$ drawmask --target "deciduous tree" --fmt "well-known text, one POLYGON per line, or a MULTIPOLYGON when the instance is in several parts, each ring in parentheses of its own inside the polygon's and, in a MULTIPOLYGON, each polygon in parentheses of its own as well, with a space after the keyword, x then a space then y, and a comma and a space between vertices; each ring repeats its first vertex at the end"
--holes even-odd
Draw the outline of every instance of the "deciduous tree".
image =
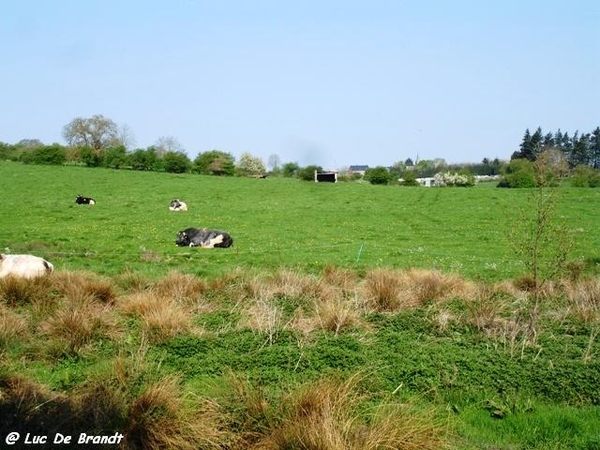
POLYGON ((236 167, 239 174, 243 176, 253 176, 264 175, 266 171, 263 161, 259 157, 255 157, 248 153, 243 153, 240 157, 236 167))
POLYGON ((235 158, 229 153, 217 150, 213 150, 198 154, 193 163, 193 172, 206 175, 233 176, 235 172, 235 158))
POLYGON ((93 153, 99 153, 107 147, 123 145, 119 138, 119 128, 115 122, 101 115, 95 115, 90 118, 83 118, 79 117, 74 119, 68 124, 63 127, 63 137, 69 145, 74 146, 88 147, 93 153))

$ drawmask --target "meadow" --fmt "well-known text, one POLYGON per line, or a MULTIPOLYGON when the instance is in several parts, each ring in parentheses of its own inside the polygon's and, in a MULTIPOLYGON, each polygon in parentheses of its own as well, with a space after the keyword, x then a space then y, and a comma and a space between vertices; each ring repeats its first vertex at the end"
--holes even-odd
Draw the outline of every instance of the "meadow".
MULTIPOLYGON (((520 220, 519 211, 527 206, 528 190, 497 189, 491 183, 471 189, 430 189, 377 186, 361 183, 313 183, 290 179, 221 178, 186 174, 180 175, 72 167, 29 166, 3 162, 0 166, 0 186, 4 195, 0 207, 0 247, 8 253, 36 253, 54 260, 59 268, 70 270, 87 269, 103 274, 117 274, 127 269, 157 276, 176 270, 201 276, 211 276, 226 273, 237 267, 270 270, 285 266, 315 273, 330 265, 363 271, 375 267, 426 267, 486 280, 499 280, 513 277, 523 272, 522 263, 509 245, 509 232, 520 220), (186 227, 205 227, 222 229, 234 236, 234 248, 227 251, 206 252, 175 247, 175 234, 186 227), (190 211, 175 215, 166 208, 172 198, 179 198, 190 204, 190 211), (78 193, 96 198, 97 206, 87 207, 73 203, 78 193)), ((557 212, 576 241, 571 257, 593 261, 599 258, 600 234, 598 227, 600 192, 592 189, 565 189, 557 212)))
POLYGON ((50 260, 57 269, 50 277, 31 281, 0 279, 0 416, 6 419, 0 427, 0 443, 9 432, 125 434, 120 448, 243 449, 596 449, 600 448, 600 271, 599 190, 561 188, 556 219, 574 243, 565 273, 543 285, 541 314, 533 330, 530 319, 531 291, 522 257, 514 251, 511 233, 532 209, 531 190, 497 189, 492 183, 469 188, 414 188, 358 183, 315 183, 289 179, 228 178, 71 167, 30 166, 0 162, 0 250, 5 253, 32 253, 50 260), (176 248, 175 233, 191 226, 224 229, 235 238, 230 249, 176 248), (167 206, 174 197, 187 202, 189 212, 170 212, 167 206), (95 206, 75 205, 77 194, 96 198, 95 206))

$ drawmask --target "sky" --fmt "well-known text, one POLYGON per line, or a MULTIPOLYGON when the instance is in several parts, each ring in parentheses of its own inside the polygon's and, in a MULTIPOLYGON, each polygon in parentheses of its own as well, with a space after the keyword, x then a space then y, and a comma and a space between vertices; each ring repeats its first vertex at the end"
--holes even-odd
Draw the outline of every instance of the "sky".
POLYGON ((0 142, 13 144, 25 138, 66 145, 61 130, 75 118, 101 114, 129 131, 133 149, 150 147, 163 137, 175 138, 192 160, 201 152, 217 149, 238 157, 246 152, 267 162, 274 154, 281 161, 337 169, 359 164, 388 166, 406 160, 443 158, 449 163, 479 162, 484 158, 509 159, 520 143, 526 129, 548 132, 590 132, 600 125, 600 3, 596 0, 364 0, 250 0, 210 1, 179 0, 24 0, 3 2, 0 15, 0 142))

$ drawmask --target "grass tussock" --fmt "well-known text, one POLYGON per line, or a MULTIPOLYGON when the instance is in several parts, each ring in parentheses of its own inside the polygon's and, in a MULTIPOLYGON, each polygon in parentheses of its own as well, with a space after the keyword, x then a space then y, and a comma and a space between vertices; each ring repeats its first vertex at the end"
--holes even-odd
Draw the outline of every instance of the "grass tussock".
POLYGON ((51 352, 60 354, 77 355, 88 349, 93 343, 106 339, 115 339, 119 334, 117 319, 113 311, 108 305, 102 304, 90 297, 76 300, 65 301, 61 307, 57 308, 52 316, 40 324, 41 334, 49 338, 48 345, 52 348, 51 352))
POLYGON ((168 297, 162 297, 151 291, 149 292, 136 293, 121 297, 118 302, 117 307, 119 311, 126 315, 140 318, 143 335, 152 343, 163 342, 181 333, 186 333, 193 330, 191 319, 193 318, 180 303, 168 297))
POLYGON ((117 296, 114 284, 111 280, 100 277, 94 273, 65 271, 63 272, 56 272, 52 278, 52 287, 62 296, 68 299, 74 300, 83 299, 91 299, 106 304, 113 304, 117 296))
POLYGON ((268 450, 300 449, 307 450, 364 450, 389 449, 440 449, 446 447, 447 441, 445 426, 438 421, 431 410, 422 410, 407 404, 386 403, 376 407, 366 408, 367 396, 362 394, 358 386, 359 377, 355 376, 347 380, 325 379, 302 386, 275 399, 268 399, 262 391, 238 379, 232 389, 236 394, 230 398, 231 417, 240 432, 240 448, 268 450))
POLYGON ((247 280, 243 286, 244 300, 239 302, 246 318, 240 322, 240 326, 268 333, 270 341, 279 329, 290 328, 305 333, 318 329, 337 333, 365 325, 361 318, 364 312, 360 301, 356 295, 355 288, 357 278, 352 276, 350 272, 328 268, 322 277, 299 274, 289 270, 284 270, 268 276, 257 276, 247 280))
MULTIPOLYGON (((90 381, 82 388, 69 393, 56 393, 20 375, 0 375, 0 415, 4 418, 0 425, 0 434, 4 435, 11 431, 41 435, 50 435, 57 432, 78 436, 84 429, 87 434, 99 434, 112 435, 117 431, 125 436, 119 448, 129 450, 167 448, 176 450, 221 449, 231 441, 231 432, 225 429, 222 423, 224 416, 218 404, 209 399, 191 399, 182 393, 182 386, 176 378, 168 377, 156 382, 146 381, 141 387, 136 385, 148 374, 132 372, 130 376, 119 381, 110 374, 90 381)), ((96 446, 100 448, 114 448, 110 446, 96 446)))
POLYGON ((171 272, 165 277, 154 283, 151 289, 156 296, 171 300, 174 300, 191 304, 197 303, 206 291, 207 287, 204 281, 188 274, 183 274, 175 272, 171 272))
POLYGON ((385 312, 391 312, 406 308, 413 308, 422 306, 429 302, 434 303, 443 302, 456 297, 466 298, 472 295, 476 288, 473 284, 458 276, 454 275, 444 274, 436 270, 412 269, 404 271, 384 268, 379 268, 368 272, 363 282, 362 291, 368 306, 376 311, 385 312))
POLYGON ((568 305, 576 317, 585 322, 591 323, 600 321, 600 279, 596 278, 589 278, 566 283, 565 288, 566 297, 568 301, 568 305))
POLYGON ((354 299, 347 299, 340 297, 335 297, 327 301, 321 300, 315 300, 314 309, 314 320, 317 324, 317 328, 326 331, 332 332, 336 335, 344 331, 360 327, 367 327, 366 323, 362 320, 362 312, 359 303, 354 299))
POLYGON ((161 448, 180 450, 215 449, 221 448, 229 440, 228 433, 222 430, 219 422, 221 418, 218 405, 214 402, 206 400, 200 401, 191 406, 181 394, 181 386, 175 378, 169 377, 150 385, 130 404, 127 414, 126 448, 150 450, 161 448))
POLYGON ((127 268, 124 272, 114 277, 114 281, 117 287, 124 292, 130 293, 133 292, 141 292, 149 289, 152 283, 144 274, 139 272, 135 272, 127 268))
POLYGON ((50 288, 51 284, 51 277, 53 280, 54 274, 46 277, 39 277, 32 279, 26 279, 12 276, 6 277, 0 279, 0 302, 10 306, 18 306, 32 304, 40 304, 52 301, 50 288))
POLYGON ((12 343, 25 340, 25 338, 28 334, 27 320, 13 312, 14 311, 0 303, 0 356, 12 343))

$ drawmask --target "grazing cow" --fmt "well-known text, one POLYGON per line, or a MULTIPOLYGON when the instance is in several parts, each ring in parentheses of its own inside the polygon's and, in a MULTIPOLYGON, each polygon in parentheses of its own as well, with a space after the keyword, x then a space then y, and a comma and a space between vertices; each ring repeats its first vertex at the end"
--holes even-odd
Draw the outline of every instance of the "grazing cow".
POLYGON ((75 203, 80 204, 86 204, 93 205, 97 202, 92 198, 86 197, 79 195, 76 198, 75 203))
POLYGON ((229 234, 225 232, 216 230, 191 228, 188 228, 179 232, 176 239, 176 246, 182 246, 212 248, 216 247, 225 248, 229 247, 233 244, 233 240, 229 234))
POLYGON ((188 210, 187 205, 186 203, 179 200, 180 199, 175 199, 170 202, 169 210, 174 211, 186 211, 188 210))
POLYGON ((22 254, 0 254, 0 278, 11 276, 20 277, 29 279, 49 274, 54 271, 54 266, 49 262, 37 256, 22 254))

